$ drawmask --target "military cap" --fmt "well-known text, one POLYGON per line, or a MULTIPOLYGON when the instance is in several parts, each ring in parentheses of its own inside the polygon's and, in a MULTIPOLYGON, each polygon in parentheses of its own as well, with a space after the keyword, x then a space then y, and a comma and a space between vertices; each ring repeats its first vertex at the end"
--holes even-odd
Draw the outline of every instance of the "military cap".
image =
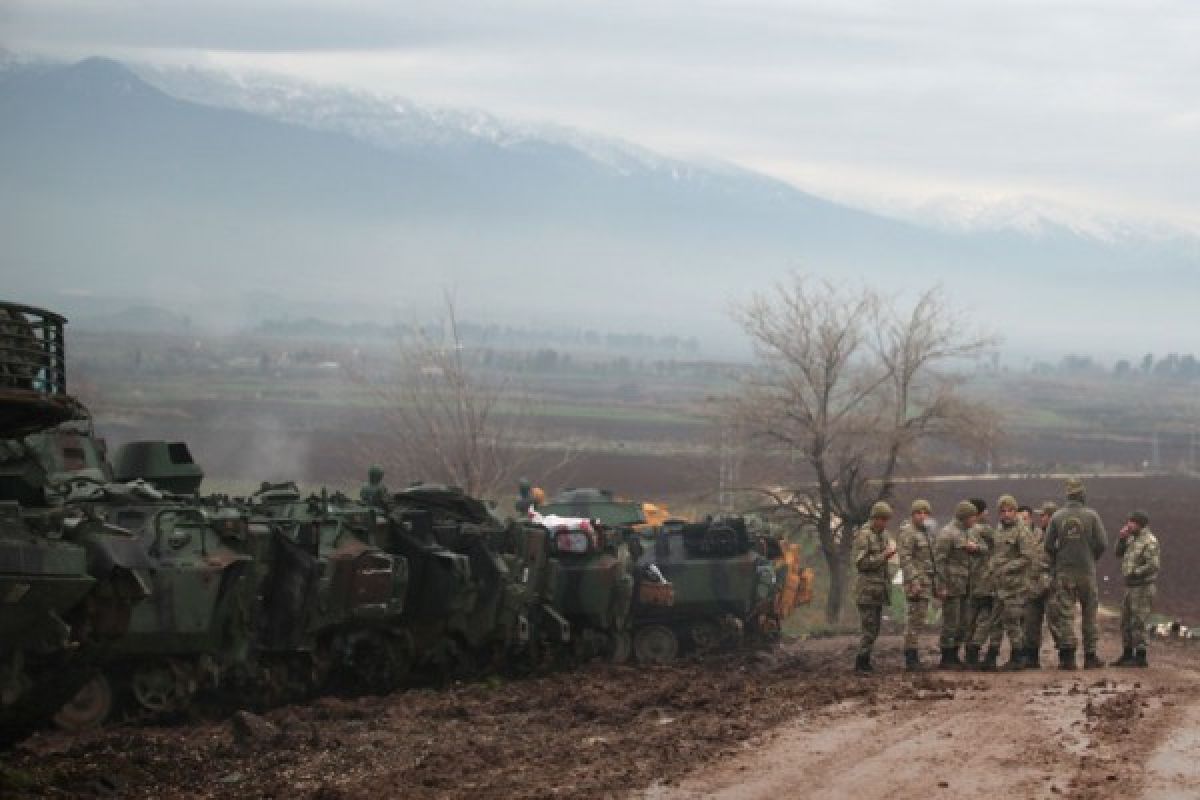
POLYGON ((1047 501, 1042 504, 1040 511, 1043 514, 1052 516, 1057 512, 1058 508, 1057 504, 1053 502, 1047 501))
POLYGON ((955 510, 955 516, 960 522, 979 513, 978 509, 971 501, 963 500, 958 503, 955 510))
POLYGON ((1082 480, 1077 477, 1072 477, 1067 479, 1065 487, 1065 493, 1067 497, 1071 497, 1084 494, 1085 489, 1082 480))
POLYGON ((1008 508, 1009 509, 1017 509, 1018 505, 1016 498, 1009 494, 1005 494, 1000 497, 997 502, 997 508, 1001 510, 1008 508))
POLYGON ((1149 518, 1145 511, 1137 510, 1130 514, 1129 520, 1136 522, 1143 527, 1147 526, 1149 522, 1149 518))
POLYGON ((927 513, 932 514, 932 508, 930 503, 924 499, 917 499, 912 502, 910 509, 910 513, 924 512, 927 513))
POLYGON ((870 516, 873 519, 882 517, 889 518, 893 516, 893 512, 889 504, 880 500, 871 507, 870 516))

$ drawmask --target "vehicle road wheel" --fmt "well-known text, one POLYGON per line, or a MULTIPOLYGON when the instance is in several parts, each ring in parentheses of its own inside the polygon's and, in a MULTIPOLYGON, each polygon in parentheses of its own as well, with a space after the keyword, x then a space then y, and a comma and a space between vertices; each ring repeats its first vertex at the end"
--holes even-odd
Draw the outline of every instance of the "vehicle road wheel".
POLYGON ((722 643, 721 633, 716 624, 706 619, 692 624, 690 631, 692 640, 697 650, 701 652, 708 652, 718 649, 722 643))
POLYGON ((672 662, 678 654, 679 642, 674 632, 669 628, 663 625, 649 625, 639 629, 633 636, 633 648, 638 662, 642 664, 666 664, 672 662))
POLYGON ((181 683, 180 676, 170 664, 164 662, 156 664, 143 666, 134 673, 131 679, 130 687, 134 698, 143 710, 158 713, 164 713, 178 710, 183 707, 189 694, 181 683))
POLYGON ((609 660, 615 664, 623 664, 628 662, 632 655, 633 650, 632 635, 627 631, 621 631, 612 635, 613 642, 609 660))
POLYGON ((104 674, 97 674, 81 687, 77 694, 54 715, 53 721, 60 729, 70 732, 77 732, 97 728, 105 722, 113 708, 114 694, 110 683, 104 674))

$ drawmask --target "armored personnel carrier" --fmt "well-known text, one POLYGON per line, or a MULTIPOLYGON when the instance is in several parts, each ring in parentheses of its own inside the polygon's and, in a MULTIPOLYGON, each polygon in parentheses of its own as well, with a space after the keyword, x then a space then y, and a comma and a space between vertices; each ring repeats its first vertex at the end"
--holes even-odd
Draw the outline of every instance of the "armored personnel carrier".
POLYGON ((742 517, 733 517, 693 523, 672 520, 663 524, 654 542, 639 558, 638 581, 634 611, 633 649, 639 663, 668 663, 684 649, 703 651, 738 645, 746 635, 776 635, 781 622, 802 597, 805 575, 799 569, 798 550, 770 537, 752 534, 742 517))
MULTIPOLYGON (((0 746, 18 740, 45 719, 91 679, 98 651, 127 630, 132 611, 150 590, 137 571, 147 563, 135 539, 107 525, 83 525, 72 507, 63 503, 57 478, 65 463, 45 458, 48 443, 56 443, 73 466, 87 467, 89 450, 77 446, 77 432, 91 432, 85 408, 66 392, 64 318, 49 311, 11 303, 0 303, 0 746)), ((93 466, 97 452, 90 451, 93 466)))

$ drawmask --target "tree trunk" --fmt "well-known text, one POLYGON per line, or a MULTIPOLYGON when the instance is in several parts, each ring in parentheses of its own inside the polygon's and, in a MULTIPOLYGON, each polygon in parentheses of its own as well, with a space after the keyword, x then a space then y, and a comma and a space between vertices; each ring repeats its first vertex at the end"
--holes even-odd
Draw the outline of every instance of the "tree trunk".
POLYGON ((826 554, 826 562, 830 577, 829 592, 826 601, 825 615, 827 625, 836 626, 841 618, 846 594, 846 560, 837 548, 833 546, 826 554))

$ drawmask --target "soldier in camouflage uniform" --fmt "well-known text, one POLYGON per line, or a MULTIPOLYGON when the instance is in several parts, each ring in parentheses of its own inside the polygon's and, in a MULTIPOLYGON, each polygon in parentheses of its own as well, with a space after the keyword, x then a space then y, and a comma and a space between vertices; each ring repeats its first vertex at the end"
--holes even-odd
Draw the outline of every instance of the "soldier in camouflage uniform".
POLYGON ((360 500, 363 504, 380 508, 385 508, 391 503, 391 496, 389 491, 383 483, 384 471, 380 466, 370 466, 368 472, 368 482, 360 488, 360 500))
POLYGON ((1066 486, 1067 505, 1054 514, 1047 529, 1044 547, 1053 560, 1054 583, 1047 611, 1052 632, 1059 647, 1060 669, 1074 669, 1076 665, 1075 655, 1078 641, 1074 628, 1074 607, 1079 604, 1082 610, 1082 635, 1085 653, 1084 669, 1099 668, 1103 666, 1097 655, 1099 632, 1097 619, 1098 597, 1095 563, 1107 548, 1107 534, 1098 513, 1084 505, 1086 497, 1083 483, 1077 478, 1070 478, 1066 486))
POLYGON ((925 526, 932 512, 930 504, 921 498, 912 502, 910 520, 901 527, 897 539, 899 563, 903 575, 906 599, 905 658, 905 667, 908 672, 920 669, 919 652, 919 634, 927 629, 927 619, 929 603, 937 586, 936 569, 933 560, 933 542, 925 526))
POLYGON ((1145 512, 1134 511, 1121 531, 1115 554, 1121 560, 1121 568, 1126 590, 1122 606, 1121 622, 1123 645, 1122 656, 1112 665, 1147 667, 1146 638, 1146 626, 1152 610, 1160 564, 1159 542, 1148 526, 1149 519, 1145 512))
POLYGON ((969 592, 969 559, 972 553, 977 552, 980 545, 970 534, 977 518, 978 510, 971 502, 963 500, 955 508, 955 519, 938 533, 934 545, 934 562, 938 567, 939 583, 937 595, 941 601, 943 618, 940 640, 941 658, 939 669, 958 669, 964 666, 958 655, 969 592))
POLYGON ((969 558, 968 604, 963 622, 962 640, 966 646, 966 666, 970 668, 980 666, 979 654, 990 634, 990 619, 994 602, 994 591, 990 574, 990 555, 992 547, 993 530, 986 518, 987 502, 980 498, 972 498, 968 501, 975 506, 978 512, 976 522, 968 534, 978 545, 969 558))
POLYGON ((861 622, 862 634, 855 664, 856 672, 873 672, 870 658, 873 646, 881 627, 883 606, 887 604, 890 590, 888 562, 896 554, 896 545, 886 530, 893 511, 887 503, 877 501, 871 509, 869 522, 855 534, 852 547, 852 559, 857 572, 854 591, 861 622))
POLYGON ((1004 635, 1009 636, 1010 656, 1003 669, 1011 671, 1023 669, 1025 664, 1023 624, 1025 601, 1028 589, 1030 569, 1036 554, 1031 532, 1019 519, 1017 501, 1010 495, 1004 495, 997 501, 1000 526, 994 531, 989 570, 995 593, 992 613, 989 619, 990 636, 988 649, 984 661, 984 669, 994 671, 1004 635))
POLYGON ((1047 603, 1052 584, 1052 561, 1044 547, 1045 531, 1053 514, 1057 511, 1057 505, 1048 501, 1041 507, 1037 521, 1030 529, 1030 535, 1034 548, 1034 553, 1028 581, 1028 590, 1024 621, 1025 659, 1026 668, 1035 669, 1040 668, 1040 654, 1047 603))

